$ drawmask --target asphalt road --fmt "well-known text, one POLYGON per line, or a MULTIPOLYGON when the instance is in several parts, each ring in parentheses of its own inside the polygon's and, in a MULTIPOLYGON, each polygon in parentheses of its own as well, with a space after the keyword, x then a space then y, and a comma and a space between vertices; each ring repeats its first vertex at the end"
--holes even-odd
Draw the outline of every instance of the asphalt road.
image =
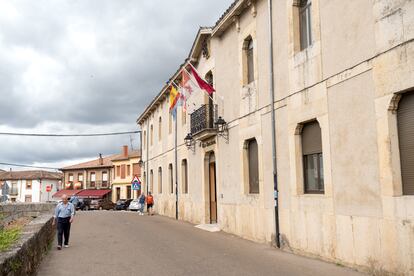
POLYGON ((159 216, 138 216, 137 213, 106 211, 95 211, 91 212, 79 212, 72 227, 70 244, 70 248, 59 251, 54 247, 42 262, 37 274, 41 276, 80 275, 155 275, 159 276, 166 275, 308 275, 313 276, 322 275, 349 276, 361 274, 349 269, 335 265, 282 252, 266 245, 250 242, 225 233, 211 233, 196 228, 190 224, 159 216))

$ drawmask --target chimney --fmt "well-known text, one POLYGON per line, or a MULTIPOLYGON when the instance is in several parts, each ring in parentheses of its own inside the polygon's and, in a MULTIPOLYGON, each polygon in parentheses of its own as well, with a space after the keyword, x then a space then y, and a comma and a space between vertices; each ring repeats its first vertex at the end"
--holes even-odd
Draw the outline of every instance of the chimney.
POLYGON ((122 147, 122 152, 124 157, 127 158, 128 156, 128 147, 129 146, 125 145, 122 147))
POLYGON ((103 160, 102 155, 103 154, 99 153, 99 164, 102 165, 103 165, 103 160))

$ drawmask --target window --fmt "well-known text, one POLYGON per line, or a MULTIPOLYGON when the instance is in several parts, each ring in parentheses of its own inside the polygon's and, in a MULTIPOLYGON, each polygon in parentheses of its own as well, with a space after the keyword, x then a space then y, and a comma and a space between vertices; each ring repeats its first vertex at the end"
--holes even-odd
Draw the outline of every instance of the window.
POLYGON ((248 171, 249 189, 249 193, 252 194, 258 194, 259 192, 259 164, 258 159, 258 145, 256 139, 252 139, 247 141, 246 140, 247 152, 248 171))
POLYGON ((121 169, 121 179, 125 179, 126 175, 126 165, 124 164, 122 164, 121 167, 120 171, 121 169))
POLYGON ((69 178, 69 182, 73 182, 73 178, 74 180, 73 175, 72 173, 69 173, 68 178, 69 178))
POLYGON ((160 115, 159 120, 158 135, 159 141, 161 141, 162 137, 162 119, 160 115))
POLYGON ((108 173, 107 171, 103 171, 102 174, 102 187, 107 187, 108 183, 108 173))
POLYGON ((11 184, 10 195, 18 195, 18 188, 17 181, 12 181, 11 184))
POLYGON ((169 177, 170 191, 171 194, 174 193, 173 174, 173 168, 172 164, 169 164, 168 169, 169 173, 169 177))
POLYGON ((301 50, 303 50, 307 48, 312 44, 311 17, 311 0, 303 0, 300 2, 299 11, 299 17, 300 39, 300 44, 301 50))
POLYGON ((127 167, 126 171, 127 169, 127 176, 130 176, 131 174, 131 167, 128 163, 127 167))
POLYGON ((28 189, 28 190, 32 189, 32 180, 26 180, 26 189, 28 189))
POLYGON ((134 177, 135 175, 139 176, 140 174, 140 170, 139 165, 138 163, 134 163, 132 164, 133 168, 133 173, 134 177))
POLYGON ((324 193, 323 159, 322 148, 321 130, 318 122, 314 121, 309 123, 304 124, 302 131, 302 151, 303 159, 304 177, 305 193, 324 193))
POLYGON ((245 84, 249 84, 253 82, 254 80, 254 46, 253 39, 249 36, 244 42, 243 50, 244 52, 244 64, 245 68, 244 73, 245 71, 244 82, 245 84))
POLYGON ((153 170, 150 170, 150 184, 149 191, 151 191, 152 193, 153 189, 153 179, 154 181, 153 177, 154 179, 153 174, 153 170))
POLYGON ((95 172, 91 172, 90 175, 90 185, 91 187, 95 187, 96 177, 96 176, 95 172))
POLYGON ((151 125, 150 128, 150 144, 152 147, 153 143, 153 125, 151 125))
POLYGON ((25 202, 32 202, 32 196, 30 195, 26 195, 25 198, 25 202))
POLYGON ((83 175, 84 174, 80 173, 78 175, 78 180, 79 182, 83 182, 83 175))
POLYGON ((120 177, 120 166, 118 166, 120 165, 116 166, 116 177, 120 177))
POLYGON ((146 131, 144 131, 143 134, 143 147, 145 150, 146 144, 146 131))
POLYGON ((162 169, 160 166, 158 169, 158 193, 161 194, 162 194, 162 169))
POLYGON ((188 192, 188 172, 187 161, 188 160, 184 159, 182 161, 182 189, 184 194, 187 194, 188 192))
POLYGON ((397 112, 398 132, 400 154, 401 170, 402 181, 403 191, 403 195, 414 195, 414 92, 410 92, 403 95, 399 103, 397 112))

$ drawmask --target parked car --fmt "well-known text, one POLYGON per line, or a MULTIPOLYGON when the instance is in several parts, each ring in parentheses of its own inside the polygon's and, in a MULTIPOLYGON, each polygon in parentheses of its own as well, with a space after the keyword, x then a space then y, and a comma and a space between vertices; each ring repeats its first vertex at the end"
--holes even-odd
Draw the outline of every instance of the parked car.
POLYGON ((139 209, 139 200, 137 199, 135 199, 131 201, 129 205, 128 210, 133 211, 138 211, 139 209))
POLYGON ((76 210, 80 210, 84 211, 84 210, 86 211, 90 209, 91 200, 86 198, 79 198, 78 200, 78 204, 75 206, 76 210))
POLYGON ((121 199, 116 202, 115 210, 127 210, 127 209, 132 201, 132 199, 121 199))
POLYGON ((93 199, 95 200, 91 200, 90 205, 90 209, 95 210, 113 210, 115 206, 115 203, 114 203, 108 199, 93 199))

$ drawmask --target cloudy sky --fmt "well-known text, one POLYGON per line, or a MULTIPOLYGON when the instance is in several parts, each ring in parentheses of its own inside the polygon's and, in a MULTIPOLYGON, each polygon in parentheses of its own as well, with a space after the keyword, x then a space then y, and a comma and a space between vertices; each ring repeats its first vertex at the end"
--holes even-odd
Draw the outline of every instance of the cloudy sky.
MULTIPOLYGON (((158 0, 35 0, 0 1, 0 132, 39 133, 87 133, 137 130, 135 120, 187 56, 199 26, 212 26, 233 0, 178 0, 174 1, 158 0)), ((131 137, 127 135, 119 137, 87 138, 26 138, 10 136, 0 136, 0 162, 59 167, 90 158, 95 158, 98 153, 109 154, 118 152, 122 144, 130 144, 130 137, 134 146, 138 148, 138 135, 131 137)), ((5 170, 10 166, 0 166, 5 170)))

